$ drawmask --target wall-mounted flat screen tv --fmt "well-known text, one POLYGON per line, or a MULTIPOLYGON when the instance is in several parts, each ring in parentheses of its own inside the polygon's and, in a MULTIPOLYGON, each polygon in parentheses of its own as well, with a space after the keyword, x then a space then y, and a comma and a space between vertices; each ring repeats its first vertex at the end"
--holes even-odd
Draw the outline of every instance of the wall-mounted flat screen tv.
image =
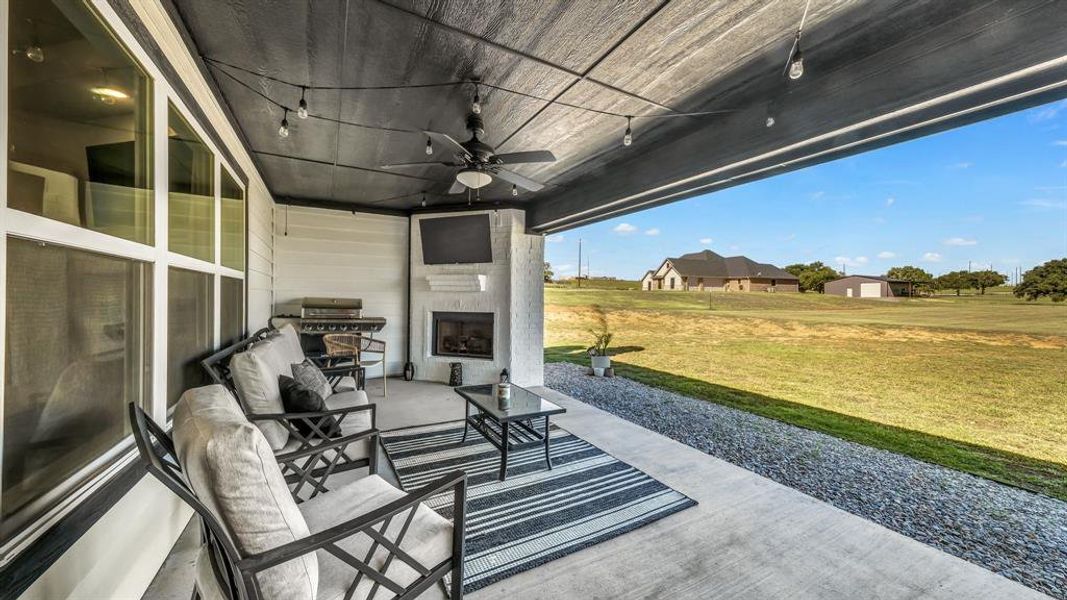
POLYGON ((428 265, 445 264, 486 263, 492 262, 489 215, 485 214, 420 219, 420 230, 422 246, 423 262, 428 265))

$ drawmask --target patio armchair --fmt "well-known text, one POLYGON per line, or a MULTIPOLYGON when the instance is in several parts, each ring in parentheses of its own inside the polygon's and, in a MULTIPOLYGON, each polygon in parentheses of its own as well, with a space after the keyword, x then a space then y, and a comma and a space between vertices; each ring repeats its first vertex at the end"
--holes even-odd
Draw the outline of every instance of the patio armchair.
MULTIPOLYGON (((365 371, 368 367, 382 366, 383 396, 387 396, 386 347, 386 341, 356 334, 340 333, 323 335, 323 342, 330 358, 351 357, 355 366, 359 368, 358 377, 360 382, 364 381, 365 371)), ((360 390, 364 387, 360 385, 360 390)))
POLYGON ((452 472, 413 492, 405 493, 373 474, 298 505, 287 491, 284 477, 262 432, 245 418, 223 387, 215 385, 187 390, 175 408, 173 437, 167 434, 135 404, 128 405, 134 440, 149 472, 190 506, 202 520, 202 544, 196 560, 194 600, 314 600, 394 598, 411 599, 450 576, 450 598, 462 599, 466 475, 461 471, 452 472), (424 505, 431 496, 451 495, 454 518, 451 522, 424 505))
POLYGON ((274 452, 289 482, 300 487, 310 484, 313 495, 325 490, 325 478, 332 474, 366 466, 373 475, 377 470, 377 436, 353 437, 376 426, 376 406, 369 402, 364 391, 356 389, 353 365, 323 371, 327 374, 339 375, 339 382, 333 386, 335 392, 324 399, 326 410, 317 412, 287 412, 284 407, 278 381, 279 375, 292 376, 291 365, 306 360, 295 328, 288 325, 279 330, 262 329, 247 339, 225 348, 200 362, 213 382, 228 389, 235 398, 247 418, 261 430, 274 452), (342 437, 329 441, 320 428, 323 418, 334 419, 340 427, 342 437), (296 426, 297 422, 308 425, 308 433, 304 433, 296 426))

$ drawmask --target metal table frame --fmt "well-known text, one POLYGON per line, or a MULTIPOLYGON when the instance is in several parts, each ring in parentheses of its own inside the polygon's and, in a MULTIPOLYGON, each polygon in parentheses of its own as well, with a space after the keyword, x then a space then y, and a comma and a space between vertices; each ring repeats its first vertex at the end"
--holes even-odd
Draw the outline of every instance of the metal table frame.
POLYGON ((537 394, 518 386, 512 385, 513 390, 518 389, 537 397, 554 408, 513 416, 498 417, 481 406, 478 401, 464 388, 484 388, 489 386, 464 386, 455 388, 456 393, 465 399, 464 433, 460 445, 466 441, 469 429, 473 428, 501 453, 499 481, 504 481, 507 475, 508 459, 510 453, 543 445, 545 459, 548 470, 552 469, 550 453, 550 415, 566 413, 566 409, 558 406, 537 394), (535 421, 544 418, 543 429, 538 431, 535 421), (471 414, 470 407, 475 406, 475 413, 471 414))

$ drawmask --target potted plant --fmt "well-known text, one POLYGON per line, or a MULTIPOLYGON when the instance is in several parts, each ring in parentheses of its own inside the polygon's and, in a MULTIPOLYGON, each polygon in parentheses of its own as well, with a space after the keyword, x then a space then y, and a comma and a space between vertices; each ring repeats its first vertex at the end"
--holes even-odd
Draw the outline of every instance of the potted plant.
POLYGON ((614 335, 608 331, 606 315, 601 307, 596 306, 595 309, 597 315, 599 327, 590 331, 594 339, 594 344, 587 349, 587 353, 591 358, 591 366, 593 370, 593 374, 597 376, 603 376, 607 370, 611 369, 611 361, 608 351, 608 347, 614 335))

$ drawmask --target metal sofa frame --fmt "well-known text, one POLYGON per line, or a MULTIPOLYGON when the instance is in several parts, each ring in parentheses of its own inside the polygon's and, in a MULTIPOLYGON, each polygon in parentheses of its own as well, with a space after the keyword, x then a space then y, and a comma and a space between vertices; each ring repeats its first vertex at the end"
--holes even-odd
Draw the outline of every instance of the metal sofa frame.
MULTIPOLYGON (((312 552, 321 550, 330 553, 351 567, 355 573, 348 591, 348 597, 365 578, 373 582, 367 600, 372 600, 383 587, 399 600, 408 600, 416 597, 436 583, 444 584, 444 577, 451 574, 450 597, 455 600, 461 600, 463 592, 464 529, 467 479, 463 471, 455 471, 384 506, 309 536, 257 554, 247 554, 240 551, 228 533, 187 484, 171 437, 135 404, 130 403, 129 414, 134 440, 149 472, 191 507, 201 519, 203 540, 208 546, 212 571, 222 590, 233 600, 260 600, 263 596, 256 576, 260 572, 312 552), (453 511, 452 555, 438 564, 427 567, 402 549, 401 544, 420 504, 433 496, 450 490, 453 496, 453 511), (419 573, 419 578, 405 587, 388 578, 387 570, 394 560, 400 561, 419 573), (374 541, 363 558, 354 556, 337 545, 339 541, 361 533, 374 541), (381 548, 388 553, 380 568, 373 567, 369 562, 381 548), (394 540, 386 535, 393 519, 404 522, 394 540)), ((359 433, 357 437, 377 435, 374 429, 359 433)), ((194 600, 200 597, 194 590, 194 600)))

